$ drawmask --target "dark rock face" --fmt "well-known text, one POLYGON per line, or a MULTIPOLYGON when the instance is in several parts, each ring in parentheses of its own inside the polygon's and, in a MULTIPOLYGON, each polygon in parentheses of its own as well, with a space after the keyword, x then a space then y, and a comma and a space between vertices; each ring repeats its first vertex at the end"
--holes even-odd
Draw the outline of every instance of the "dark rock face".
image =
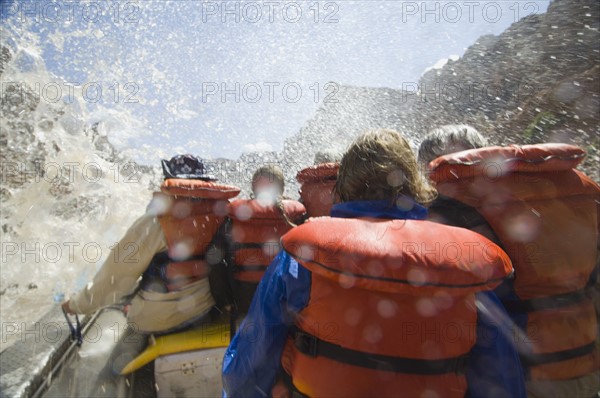
POLYGON ((9 61, 11 59, 11 55, 10 50, 6 47, 4 46, 0 46, 0 77, 4 71, 5 67, 5 66, 9 61))
POLYGON ((600 89, 598 69, 600 62, 600 3, 592 0, 556 0, 550 4, 547 13, 525 18, 514 24, 498 37, 484 36, 471 46, 460 60, 445 65, 442 69, 429 71, 421 80, 420 85, 447 87, 446 93, 442 89, 439 101, 420 101, 416 104, 414 118, 422 133, 439 124, 454 123, 468 123, 489 135, 492 142, 499 144, 524 144, 544 142, 568 142, 584 146, 590 154, 583 167, 592 178, 600 181, 600 172, 597 165, 600 147, 599 128, 600 89), (462 95, 451 99, 452 87, 473 87, 473 95, 462 95))
POLYGON ((471 124, 488 136, 493 144, 525 144, 547 142, 568 142, 583 146, 588 152, 588 157, 581 168, 591 177, 600 182, 600 82, 600 3, 594 0, 554 0, 545 14, 529 16, 515 23, 499 36, 484 35, 469 48, 461 59, 448 62, 443 68, 431 70, 424 74, 418 84, 405 90, 340 86, 335 98, 336 102, 324 103, 313 118, 294 136, 286 140, 283 153, 283 162, 293 159, 299 168, 312 164, 312 157, 317 150, 335 147, 343 149, 352 139, 363 131, 374 128, 391 128, 400 131, 416 145, 427 131, 438 125, 460 123, 471 124))

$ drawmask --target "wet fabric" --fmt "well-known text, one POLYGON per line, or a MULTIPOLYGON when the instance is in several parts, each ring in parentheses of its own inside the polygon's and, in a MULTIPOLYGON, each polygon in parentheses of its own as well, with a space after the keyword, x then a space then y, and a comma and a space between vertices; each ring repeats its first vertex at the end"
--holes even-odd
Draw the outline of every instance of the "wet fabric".
MULTIPOLYGON (((159 222, 156 217, 146 214, 135 222, 116 246, 112 249, 103 265, 88 285, 72 297, 69 304, 73 312, 89 314, 102 307, 120 302, 126 296, 134 293, 139 278, 147 268, 155 254, 167 250, 167 243, 159 222)), ((168 330, 205 314, 213 307, 214 301, 211 295, 208 279, 204 279, 187 286, 178 291, 165 293, 140 290, 134 295, 128 313, 128 321, 134 324, 138 331, 147 333, 168 330)))
POLYGON ((529 339, 519 339, 519 347, 527 378, 532 381, 553 380, 572 380, 592 374, 598 374, 600 356, 593 342, 598 340, 598 319, 590 292, 598 256, 600 201, 600 186, 575 168, 586 157, 583 149, 572 145, 553 143, 518 146, 480 148, 442 156, 431 162, 431 179, 436 182, 438 191, 442 197, 432 207, 437 210, 437 220, 471 229, 481 233, 491 230, 513 262, 516 277, 495 290, 507 310, 529 339))
MULTIPOLYGON (((283 250, 272 262, 259 286, 247 316, 225 354, 223 365, 224 396, 235 397, 258 397, 269 396, 280 369, 281 356, 290 330, 295 321, 295 315, 307 306, 311 287, 311 273, 283 250)), ((478 307, 477 338, 471 354, 467 372, 468 396, 473 397, 504 396, 526 396, 522 369, 509 336, 505 331, 510 323, 504 310, 498 306, 498 300, 492 292, 476 294, 477 299, 494 306, 493 310, 478 307), (507 325, 498 325, 497 316, 487 314, 501 314, 507 325), (483 338, 487 336, 494 336, 492 340, 483 338)), ((336 206, 332 209, 332 215, 338 215, 406 219, 423 219, 427 212, 422 206, 413 203, 408 211, 406 205, 402 208, 390 207, 388 202, 354 202, 336 206)))

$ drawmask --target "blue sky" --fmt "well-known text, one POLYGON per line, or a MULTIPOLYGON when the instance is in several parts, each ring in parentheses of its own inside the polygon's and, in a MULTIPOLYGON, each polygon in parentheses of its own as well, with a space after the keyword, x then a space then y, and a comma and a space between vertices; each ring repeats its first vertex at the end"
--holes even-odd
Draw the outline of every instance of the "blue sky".
POLYGON ((40 53, 49 70, 66 81, 80 84, 93 83, 103 91, 103 99, 97 103, 85 101, 94 115, 106 115, 110 109, 118 120, 121 111, 130 113, 141 125, 136 132, 124 134, 119 128, 107 129, 110 138, 123 148, 148 147, 143 159, 149 162, 184 151, 210 157, 236 157, 243 151, 255 149, 281 150, 284 139, 296 133, 313 114, 328 82, 364 86, 400 88, 404 82, 417 82, 424 69, 451 55, 461 55, 481 34, 501 34, 511 23, 531 12, 545 12, 549 2, 471 2, 353 1, 231 2, 195 1, 117 1, 59 2, 29 1, 2 2, 2 20, 16 38, 26 30, 40 37, 40 53), (124 103, 127 93, 135 93, 129 98, 139 103, 124 103), (222 97, 223 88, 239 92, 222 97), (117 86, 120 99, 114 101, 117 86), (318 87, 320 98, 314 98, 318 87))

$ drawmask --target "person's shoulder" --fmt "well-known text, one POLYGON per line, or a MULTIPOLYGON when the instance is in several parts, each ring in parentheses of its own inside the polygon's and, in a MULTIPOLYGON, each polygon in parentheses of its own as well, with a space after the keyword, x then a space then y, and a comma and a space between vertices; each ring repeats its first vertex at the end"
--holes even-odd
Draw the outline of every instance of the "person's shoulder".
POLYGON ((160 229, 160 223, 158 219, 157 215, 153 214, 152 212, 146 211, 137 218, 133 223, 129 229, 138 230, 144 229, 149 231, 156 230, 160 229))

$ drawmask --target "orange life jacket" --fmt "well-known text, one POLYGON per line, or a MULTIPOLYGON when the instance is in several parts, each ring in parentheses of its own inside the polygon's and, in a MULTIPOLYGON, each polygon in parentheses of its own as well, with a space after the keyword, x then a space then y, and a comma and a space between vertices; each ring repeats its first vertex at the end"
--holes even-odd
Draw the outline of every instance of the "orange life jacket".
POLYGON ((307 396, 464 396, 467 387, 465 377, 466 357, 475 343, 477 316, 475 305, 475 292, 492 289, 513 272, 509 257, 495 244, 471 231, 425 221, 403 220, 317 218, 289 232, 282 238, 283 249, 311 272, 310 297, 307 306, 297 315, 294 334, 287 341, 282 358, 282 366, 294 389, 307 396))
POLYGON ((586 285, 596 263, 599 221, 600 186, 574 168, 583 160, 585 153, 581 148, 564 144, 535 145, 481 148, 443 156, 430 162, 431 179, 436 182, 439 193, 475 208, 486 220, 499 239, 515 268, 514 291, 518 299, 503 297, 507 310, 513 314, 528 315, 526 335, 516 339, 521 346, 523 364, 529 367, 531 380, 551 380, 568 379, 586 375, 598 368, 598 350, 594 348, 598 323, 590 297, 586 292, 586 285))
POLYGON ((299 171, 296 177, 297 181, 301 184, 300 195, 302 201, 306 208, 308 217, 329 216, 333 201, 333 191, 337 178, 339 163, 322 163, 299 171))
POLYGON ((158 218, 167 242, 168 252, 159 253, 155 255, 142 281, 142 286, 147 289, 172 291, 180 289, 185 286, 208 276, 209 268, 204 256, 208 247, 220 224, 226 216, 228 200, 239 194, 240 189, 236 187, 199 180, 183 179, 167 179, 161 187, 161 191, 154 194, 152 205, 160 215, 158 218))
MULTIPOLYGON (((231 254, 233 261, 233 271, 232 276, 234 280, 245 282, 258 283, 261 279, 268 266, 280 250, 279 238, 292 228, 285 220, 276 206, 263 206, 256 200, 236 200, 228 205, 228 214, 232 221, 231 233, 233 244, 233 250, 231 254)), ((305 208, 301 203, 291 200, 283 200, 284 211, 290 221, 298 220, 306 212, 305 208)))

